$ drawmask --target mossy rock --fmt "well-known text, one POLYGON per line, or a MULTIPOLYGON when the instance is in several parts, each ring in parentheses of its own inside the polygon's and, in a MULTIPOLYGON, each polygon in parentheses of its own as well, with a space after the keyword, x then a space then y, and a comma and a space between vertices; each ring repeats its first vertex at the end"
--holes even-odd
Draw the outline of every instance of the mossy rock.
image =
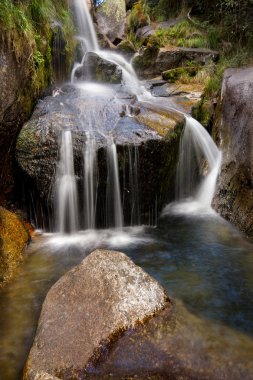
POLYGON ((184 125, 184 118, 183 114, 181 114, 172 110, 168 111, 163 109, 160 109, 158 105, 149 105, 144 107, 140 107, 140 113, 134 117, 139 122, 147 126, 157 132, 161 136, 170 139, 177 137, 178 130, 182 131, 182 127, 178 129, 178 126, 184 125))
POLYGON ((163 79, 173 83, 177 81, 182 75, 187 75, 191 77, 195 76, 196 75, 198 70, 197 67, 180 67, 173 69, 162 72, 162 77, 163 79))
POLYGON ((207 129, 211 129, 213 122, 214 114, 214 110, 212 101, 210 99, 202 98, 192 109, 192 113, 193 117, 197 120, 207 129))
POLYGON ((122 40, 117 46, 117 50, 124 55, 133 54, 137 51, 136 50, 132 42, 128 40, 122 40))
MULTIPOLYGON (((159 50, 159 48, 155 46, 151 46, 151 47, 146 48, 133 58, 133 66, 137 73, 141 76, 143 76, 144 72, 144 71, 148 70, 153 67, 154 64, 156 60, 159 50)), ((152 70, 151 73, 152 75, 152 70)))
POLYGON ((25 226, 16 214, 7 210, 0 206, 0 288, 6 283, 11 280, 15 273, 18 267, 23 260, 23 252, 29 240, 30 236, 25 226))

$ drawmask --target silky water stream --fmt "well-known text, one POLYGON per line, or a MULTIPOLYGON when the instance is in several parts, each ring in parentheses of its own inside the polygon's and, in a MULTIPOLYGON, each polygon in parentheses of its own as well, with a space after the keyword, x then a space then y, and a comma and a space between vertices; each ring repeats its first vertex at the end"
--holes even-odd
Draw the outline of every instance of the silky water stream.
MULTIPOLYGON (((26 259, 14 281, 0 293, 0 380, 17 380, 22 378, 22 370, 33 340, 42 303, 48 290, 57 279, 97 247, 114 249, 123 251, 164 286, 170 296, 182 301, 191 313, 208 322, 208 331, 216 331, 217 326, 229 327, 228 341, 233 346, 237 343, 237 351, 244 361, 245 349, 241 343, 243 336, 248 342, 248 347, 253 348, 253 246, 242 237, 235 229, 216 214, 210 207, 221 160, 221 155, 210 137, 200 124, 186 114, 185 132, 181 144, 181 152, 178 167, 178 197, 176 202, 166 207, 160 217, 151 218, 155 225, 147 226, 140 226, 138 197, 133 197, 131 204, 131 227, 125 227, 118 170, 117 149, 110 133, 101 132, 97 118, 92 116, 92 111, 89 118, 82 121, 90 124, 86 136, 86 144, 83 149, 84 165, 84 184, 82 205, 86 212, 80 215, 80 205, 76 188, 76 180, 73 163, 72 138, 70 131, 64 131, 59 138, 61 147, 55 185, 56 233, 37 232, 27 250, 26 259), (107 187, 104 207, 105 211, 105 229, 96 229, 97 191, 98 187, 97 172, 97 150, 95 134, 101 133, 107 142, 107 187), (204 156, 208 167, 207 174, 198 186, 192 181, 190 164, 192 153, 188 148, 195 149, 195 159, 203 162, 204 156)), ((87 9, 82 13, 85 3, 80 0, 75 1, 81 38, 87 51, 95 51, 103 57, 117 64, 122 68, 125 86, 138 97, 139 101, 156 103, 157 99, 152 98, 139 83, 130 64, 114 53, 100 51, 92 23, 87 9)), ((138 148, 129 153, 129 182, 138 195, 138 148)), ((78 85, 86 89, 99 92, 102 88, 93 84, 78 85)), ((203 347, 209 343, 204 340, 200 342, 203 347)), ((192 346, 200 343, 195 341, 192 336, 192 346)), ((199 362, 199 366, 206 364, 199 362)))

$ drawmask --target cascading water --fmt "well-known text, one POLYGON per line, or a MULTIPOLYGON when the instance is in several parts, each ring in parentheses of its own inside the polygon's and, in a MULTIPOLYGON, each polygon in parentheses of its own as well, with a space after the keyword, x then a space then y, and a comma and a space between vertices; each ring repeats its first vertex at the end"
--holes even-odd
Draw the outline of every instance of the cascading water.
POLYGON ((138 178, 139 160, 139 156, 138 147, 135 146, 133 151, 134 155, 132 155, 132 150, 129 146, 128 152, 129 160, 129 181, 131 192, 131 225, 138 225, 140 224, 139 211, 139 207, 138 190, 139 186, 138 185, 138 178))
POLYGON ((97 188, 98 181, 97 178, 97 151, 96 142, 94 138, 92 137, 90 133, 85 134, 87 137, 85 146, 84 157, 84 194, 85 206, 84 210, 85 220, 85 229, 95 229, 96 213, 97 188))
POLYGON ((122 229, 123 225, 123 216, 121 198, 120 186, 119 179, 118 160, 116 146, 112 139, 108 139, 107 152, 107 166, 108 170, 107 185, 107 216, 108 220, 107 221, 107 225, 114 226, 119 229, 122 229))
POLYGON ((62 137, 60 155, 60 160, 57 172, 56 179, 56 200, 57 230, 63 233, 72 233, 78 230, 78 210, 77 189, 75 176, 74 169, 73 150, 72 137, 71 131, 62 131, 62 137))
MULTIPOLYGON (((196 120, 184 114, 186 120, 185 131, 181 141, 181 145, 177 179, 178 186, 178 204, 191 211, 211 209, 211 204, 221 159, 221 155, 213 141, 204 128, 196 120), (197 175, 196 164, 201 165, 206 158, 209 172, 198 189, 194 180, 197 175)), ((94 120, 82 120, 89 123, 89 131, 86 135, 86 142, 84 152, 84 225, 85 229, 92 229, 96 228, 97 191, 98 187, 97 166, 97 156, 96 133, 103 135, 107 142, 107 178, 106 205, 101 207, 106 209, 105 226, 115 227, 119 229, 123 228, 123 217, 119 175, 117 151, 116 146, 110 133, 101 132, 95 117, 94 120)), ((123 75, 123 83, 128 93, 135 95, 140 102, 150 102, 155 103, 155 99, 144 88, 140 83, 131 64, 118 54, 110 51, 101 51, 98 42, 90 14, 85 0, 74 0, 79 33, 79 38, 85 46, 84 55, 92 50, 102 58, 119 66, 123 75)), ((58 191, 57 196, 64 198, 58 201, 59 208, 58 217, 58 227, 61 232, 68 230, 76 231, 78 222, 71 213, 70 223, 66 221, 70 212, 70 199, 77 205, 76 185, 74 180, 66 191, 58 191), (74 193, 70 196, 71 188, 74 193)), ((129 152, 129 185, 131 189, 130 225, 140 222, 138 199, 138 176, 137 172, 138 162, 138 154, 136 149, 134 161, 129 152)), ((81 89, 80 84, 74 84, 75 71, 78 66, 83 65, 84 57, 82 62, 75 65, 72 74, 72 84, 81 89)), ((116 100, 116 92, 111 98, 116 100)), ((158 218, 154 214, 151 219, 158 218)), ((74 172, 71 177, 74 178, 74 172)))
POLYGON ((99 46, 95 30, 93 26, 92 18, 91 18, 89 10, 87 6, 86 0, 76 0, 72 3, 74 3, 75 11, 79 33, 81 37, 83 42, 84 42, 86 51, 97 51, 99 50, 99 46))
POLYGON ((170 205, 165 208, 164 213, 171 212, 187 213, 202 212, 208 212, 212 211, 211 205, 215 190, 216 183, 219 172, 222 157, 221 153, 208 133, 198 121, 189 116, 185 115, 186 120, 184 133, 181 139, 179 159, 177 173, 177 203, 170 205), (200 187, 198 184, 199 169, 203 163, 205 159, 208 166, 208 172, 205 177, 201 182, 200 187))

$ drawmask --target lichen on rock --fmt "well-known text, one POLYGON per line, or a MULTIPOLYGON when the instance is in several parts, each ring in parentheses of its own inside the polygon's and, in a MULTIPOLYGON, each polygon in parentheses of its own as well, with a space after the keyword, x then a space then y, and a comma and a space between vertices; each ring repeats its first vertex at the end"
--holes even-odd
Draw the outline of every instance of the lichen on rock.
POLYGON ((14 275, 16 270, 20 264, 23 260, 23 252, 28 242, 30 237, 28 232, 21 220, 14 213, 7 210, 0 206, 0 288, 6 283, 11 280, 14 275))

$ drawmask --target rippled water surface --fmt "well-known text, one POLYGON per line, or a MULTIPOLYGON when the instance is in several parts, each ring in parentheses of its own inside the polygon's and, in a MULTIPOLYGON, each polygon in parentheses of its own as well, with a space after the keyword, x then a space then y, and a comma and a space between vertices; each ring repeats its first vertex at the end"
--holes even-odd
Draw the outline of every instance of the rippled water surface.
POLYGON ((70 268, 78 263, 96 247, 120 250, 125 253, 161 283, 172 297, 182 300, 190 312, 210 322, 210 329, 213 323, 227 325, 235 331, 253 337, 253 246, 227 223, 215 214, 198 216, 167 215, 160 219, 156 228, 146 227, 126 228, 121 232, 110 230, 96 231, 88 231, 72 236, 63 236, 48 234, 37 234, 27 251, 26 260, 17 277, 0 295, 0 379, 7 380, 21 379, 22 369, 34 336, 42 302, 48 290, 55 281, 70 268))

